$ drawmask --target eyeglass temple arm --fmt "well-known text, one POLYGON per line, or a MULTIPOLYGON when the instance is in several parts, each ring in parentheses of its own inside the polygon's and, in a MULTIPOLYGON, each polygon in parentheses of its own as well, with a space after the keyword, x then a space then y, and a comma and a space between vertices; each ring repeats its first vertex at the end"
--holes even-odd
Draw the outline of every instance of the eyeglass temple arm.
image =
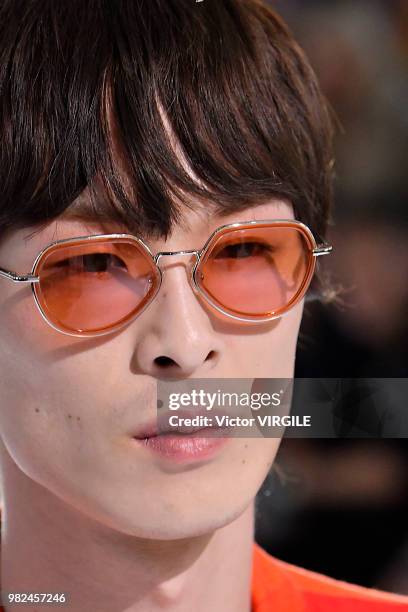
POLYGON ((332 252, 333 248, 333 246, 324 240, 319 234, 315 232, 315 235, 318 241, 316 241, 316 248, 313 249, 313 255, 328 255, 332 252))
POLYGON ((14 282, 29 283, 39 283, 39 277, 31 274, 20 275, 14 272, 10 271, 0 268, 0 277, 4 277, 14 282))
POLYGON ((319 243, 316 248, 313 249, 313 253, 315 256, 326 255, 331 253, 333 249, 333 246, 326 243, 319 243))

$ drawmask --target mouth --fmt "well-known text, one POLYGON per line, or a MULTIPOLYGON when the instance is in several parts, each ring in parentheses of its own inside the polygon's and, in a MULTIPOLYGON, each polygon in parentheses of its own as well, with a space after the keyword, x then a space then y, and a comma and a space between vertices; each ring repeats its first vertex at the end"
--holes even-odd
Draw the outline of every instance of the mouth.
POLYGON ((137 445, 165 461, 177 464, 187 464, 210 461, 228 442, 231 436, 227 429, 220 427, 208 426, 204 420, 206 415, 194 413, 194 418, 192 411, 176 411, 180 419, 184 417, 191 420, 196 419, 198 424, 192 425, 170 425, 168 414, 164 419, 161 415, 155 422, 146 423, 133 437, 137 445))

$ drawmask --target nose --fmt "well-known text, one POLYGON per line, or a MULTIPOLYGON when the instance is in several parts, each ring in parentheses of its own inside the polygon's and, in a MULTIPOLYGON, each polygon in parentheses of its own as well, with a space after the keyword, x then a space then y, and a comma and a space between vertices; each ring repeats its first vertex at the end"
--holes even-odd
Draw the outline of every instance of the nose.
POLYGON ((167 253, 161 253, 159 259, 163 277, 162 284, 154 302, 143 312, 143 329, 138 345, 137 354, 138 366, 145 373, 155 377, 168 378, 204 377, 213 368, 220 357, 222 349, 222 339, 213 328, 209 313, 203 306, 192 289, 190 281, 195 251, 190 251, 177 254, 189 254, 189 260, 176 261, 172 258, 162 259, 167 253))

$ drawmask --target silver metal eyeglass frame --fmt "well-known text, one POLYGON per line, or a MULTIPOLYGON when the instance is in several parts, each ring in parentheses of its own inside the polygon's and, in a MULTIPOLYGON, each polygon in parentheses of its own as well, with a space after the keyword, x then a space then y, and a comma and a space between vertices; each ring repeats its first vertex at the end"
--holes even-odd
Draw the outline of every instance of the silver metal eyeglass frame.
POLYGON ((243 221, 222 225, 213 231, 202 248, 176 251, 161 251, 154 255, 148 245, 140 238, 131 234, 119 233, 88 235, 58 240, 50 243, 39 252, 34 261, 31 272, 26 274, 20 274, 0 267, 0 276, 16 283, 30 283, 37 308, 45 322, 55 330, 68 336, 81 337, 92 337, 103 336, 115 332, 129 324, 139 316, 154 300, 162 284, 163 273, 158 264, 161 257, 179 255, 195 255, 196 260, 191 269, 191 278, 190 283, 195 293, 201 295, 207 303, 224 315, 241 322, 258 324, 266 322, 283 316, 296 305, 307 290, 315 270, 316 257, 332 253, 333 246, 324 242, 317 243, 313 234, 309 227, 300 221, 292 219, 273 219, 267 220, 243 221), (130 318, 126 319, 101 332, 85 332, 78 333, 59 328, 48 317, 44 311, 38 298, 35 286, 40 282, 40 277, 36 274, 38 263, 47 252, 56 245, 71 244, 78 242, 105 239, 124 238, 138 243, 149 257, 157 270, 159 282, 156 289, 144 306, 130 318), (210 245, 219 234, 229 229, 246 228, 272 225, 297 227, 306 234, 312 247, 311 254, 314 258, 312 267, 307 277, 295 296, 283 312, 264 318, 255 319, 236 316, 222 308, 205 293, 196 281, 196 272, 201 261, 205 256, 210 245))

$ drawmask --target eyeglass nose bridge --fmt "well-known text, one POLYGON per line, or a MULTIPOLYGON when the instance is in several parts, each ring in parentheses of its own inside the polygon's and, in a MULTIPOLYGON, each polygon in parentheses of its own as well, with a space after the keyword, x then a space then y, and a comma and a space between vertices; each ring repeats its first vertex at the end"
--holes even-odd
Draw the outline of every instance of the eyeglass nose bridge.
POLYGON ((190 270, 190 282, 192 287, 195 292, 200 292, 196 281, 195 274, 201 257, 204 249, 198 250, 191 249, 191 250, 170 251, 162 252, 157 253, 153 258, 160 273, 161 278, 162 276, 162 271, 158 264, 159 261, 162 256, 187 255, 195 255, 196 259, 190 270))
POLYGON ((158 265, 159 259, 163 256, 184 255, 190 255, 194 254, 196 257, 197 262, 199 260, 201 251, 199 250, 182 250, 180 251, 160 252, 155 255, 154 258, 156 265, 158 265))

